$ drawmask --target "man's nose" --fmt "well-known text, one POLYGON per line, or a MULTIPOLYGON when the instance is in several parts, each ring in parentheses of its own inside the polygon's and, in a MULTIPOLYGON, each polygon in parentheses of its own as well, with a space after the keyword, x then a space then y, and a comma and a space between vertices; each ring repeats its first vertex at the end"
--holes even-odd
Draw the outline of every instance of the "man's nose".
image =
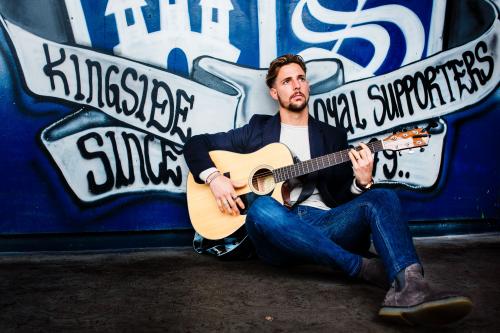
POLYGON ((293 87, 294 90, 300 89, 301 85, 300 81, 298 80, 294 80, 292 81, 293 87))

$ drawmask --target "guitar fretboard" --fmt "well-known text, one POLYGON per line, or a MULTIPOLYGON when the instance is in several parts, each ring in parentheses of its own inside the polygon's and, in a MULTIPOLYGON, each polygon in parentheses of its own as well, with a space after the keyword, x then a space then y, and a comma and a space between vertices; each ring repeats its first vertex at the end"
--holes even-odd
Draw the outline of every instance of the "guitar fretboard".
MULTIPOLYGON (((346 162, 350 160, 348 153, 350 149, 346 149, 341 151, 304 161, 299 162, 288 166, 278 168, 273 170, 273 175, 276 182, 281 182, 323 169, 332 166, 346 162)), ((381 140, 368 143, 367 145, 373 153, 375 153, 384 150, 383 145, 381 140)), ((361 150, 361 147, 356 147, 356 150, 361 150)))

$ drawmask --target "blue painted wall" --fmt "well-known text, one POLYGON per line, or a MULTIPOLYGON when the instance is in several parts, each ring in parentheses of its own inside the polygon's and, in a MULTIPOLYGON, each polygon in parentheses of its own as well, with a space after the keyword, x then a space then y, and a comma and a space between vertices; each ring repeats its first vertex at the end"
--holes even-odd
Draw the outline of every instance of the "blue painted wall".
POLYGON ((267 95, 263 79, 268 62, 282 53, 299 53, 310 63, 308 75, 312 85, 311 114, 323 121, 349 129, 351 143, 385 137, 396 129, 418 125, 432 128, 431 144, 421 153, 379 153, 375 176, 378 182, 398 188, 407 220, 500 220, 499 163, 495 124, 499 124, 498 59, 498 16, 496 6, 488 1, 395 0, 335 1, 151 0, 137 1, 89 0, 15 1, 1 0, 2 28, 0 35, 0 125, 1 141, 0 234, 23 234, 161 230, 190 228, 185 199, 186 168, 181 147, 190 135, 226 130, 242 125, 255 113, 275 113, 274 103, 267 95))

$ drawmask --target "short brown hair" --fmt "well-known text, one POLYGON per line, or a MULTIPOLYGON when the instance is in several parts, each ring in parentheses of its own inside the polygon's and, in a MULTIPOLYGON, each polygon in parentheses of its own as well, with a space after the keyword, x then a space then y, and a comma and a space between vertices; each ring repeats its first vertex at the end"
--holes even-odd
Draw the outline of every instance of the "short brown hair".
POLYGON ((306 67, 305 63, 303 59, 300 55, 289 54, 285 54, 273 60, 270 64, 266 77, 266 83, 269 88, 272 88, 275 80, 281 67, 293 63, 298 64, 303 70, 306 74, 306 67))

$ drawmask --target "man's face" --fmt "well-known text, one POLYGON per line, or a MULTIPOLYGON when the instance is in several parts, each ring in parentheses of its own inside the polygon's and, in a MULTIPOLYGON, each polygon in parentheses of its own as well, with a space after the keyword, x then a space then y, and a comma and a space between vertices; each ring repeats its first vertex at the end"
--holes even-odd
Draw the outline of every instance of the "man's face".
POLYGON ((273 86, 270 90, 270 93, 273 98, 278 101, 281 107, 293 112, 301 112, 307 106, 309 99, 309 85, 304 72, 298 64, 292 63, 281 67, 276 78, 273 86))

